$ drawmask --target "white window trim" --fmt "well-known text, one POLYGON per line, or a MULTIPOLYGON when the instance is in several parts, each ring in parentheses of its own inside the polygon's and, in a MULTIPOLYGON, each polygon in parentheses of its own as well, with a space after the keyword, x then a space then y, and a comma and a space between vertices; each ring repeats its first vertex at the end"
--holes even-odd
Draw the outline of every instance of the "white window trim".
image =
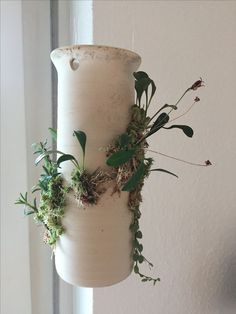
MULTIPOLYGON (((50 58, 50 7, 51 1, 31 1, 16 0, 14 1, 1 1, 1 85, 2 89, 1 100, 1 224, 1 313, 6 314, 14 313, 25 314, 65 314, 69 313, 78 314, 93 314, 93 290, 88 288, 74 288, 53 275, 53 265, 50 259, 50 250, 45 248, 38 230, 33 223, 23 216, 20 207, 15 207, 14 202, 20 191, 27 191, 32 185, 38 176, 37 168, 32 174, 32 166, 33 158, 30 146, 32 142, 41 140, 47 136, 47 128, 52 125, 50 58), (48 59, 48 65, 45 59, 45 52, 48 59), (56 296, 58 300, 52 299, 56 296)), ((73 44, 93 44, 92 11, 93 1, 58 1, 58 46, 73 44)))
POLYGON ((25 99, 24 94, 23 43, 21 2, 17 1, 3 2, 1 4, 1 277, 1 313, 5 314, 18 313, 31 314, 31 300, 30 277, 29 270, 30 266, 29 249, 29 228, 28 221, 23 216, 13 203, 21 189, 27 190, 27 171, 26 134, 25 99))

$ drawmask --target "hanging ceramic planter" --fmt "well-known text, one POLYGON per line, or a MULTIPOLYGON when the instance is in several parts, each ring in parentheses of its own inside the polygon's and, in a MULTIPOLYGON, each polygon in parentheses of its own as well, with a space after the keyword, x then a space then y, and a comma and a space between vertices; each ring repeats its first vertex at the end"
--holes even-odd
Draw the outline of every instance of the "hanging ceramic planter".
MULTIPOLYGON (((102 46, 87 46, 74 46, 56 49, 51 53, 51 58, 58 72, 58 113, 57 150, 76 156, 82 163, 82 152, 77 140, 72 135, 75 130, 83 130, 87 136, 85 167, 90 173, 98 169, 106 169, 106 153, 100 149, 106 147, 119 135, 125 132, 130 119, 130 109, 134 102, 134 79, 133 75, 142 60, 137 54, 127 50, 102 46)), ((65 215, 62 222, 66 231, 57 242, 55 249, 55 261, 57 271, 61 278, 72 284, 87 287, 95 287, 112 285, 124 279, 131 273, 133 265, 132 252, 132 235, 129 227, 132 220, 132 215, 128 208, 128 192, 113 193, 111 186, 100 198, 98 204, 86 207, 79 205, 71 191, 66 201, 65 215)), ((67 162, 62 164, 62 173, 65 179, 69 181, 73 167, 72 163, 67 162)))
POLYGON ((53 138, 57 141, 57 150, 52 150, 45 141, 34 145, 34 152, 37 156, 35 164, 42 164, 42 172, 37 183, 32 189, 32 194, 39 190, 39 198, 33 196, 33 201, 28 199, 28 193, 21 194, 16 204, 24 204, 26 216, 33 214, 35 221, 45 227, 44 241, 51 246, 55 254, 56 269, 61 278, 73 285, 87 287, 102 287, 118 283, 127 277, 133 269, 143 282, 151 282, 155 285, 161 278, 142 274, 142 263, 147 264, 150 268, 154 265, 144 256, 140 226, 142 194, 141 193, 144 181, 152 173, 167 173, 177 178, 177 175, 165 169, 153 167, 154 159, 148 155, 154 153, 189 164, 199 166, 208 166, 212 163, 208 160, 203 163, 194 163, 158 152, 149 149, 148 138, 160 130, 169 132, 173 129, 181 130, 190 139, 194 133, 190 126, 169 123, 183 116, 200 100, 196 95, 190 108, 176 117, 170 119, 185 95, 196 90, 204 84, 201 78, 185 90, 175 104, 163 104, 151 117, 148 110, 156 90, 155 82, 143 71, 136 72, 141 61, 139 55, 127 50, 103 46, 84 45, 59 48, 52 52, 51 57, 58 72, 58 130, 49 129, 53 138))

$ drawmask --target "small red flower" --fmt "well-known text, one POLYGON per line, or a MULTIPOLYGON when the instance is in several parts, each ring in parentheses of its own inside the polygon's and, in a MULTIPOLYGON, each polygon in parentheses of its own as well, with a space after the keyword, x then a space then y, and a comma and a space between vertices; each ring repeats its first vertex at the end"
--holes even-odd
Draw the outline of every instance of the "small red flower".
POLYGON ((206 162, 205 160, 205 165, 208 166, 212 165, 213 164, 209 161, 211 160, 207 160, 206 162))
POLYGON ((190 88, 190 89, 195 90, 196 90, 200 87, 204 86, 204 83, 201 77, 200 80, 196 81, 190 88))

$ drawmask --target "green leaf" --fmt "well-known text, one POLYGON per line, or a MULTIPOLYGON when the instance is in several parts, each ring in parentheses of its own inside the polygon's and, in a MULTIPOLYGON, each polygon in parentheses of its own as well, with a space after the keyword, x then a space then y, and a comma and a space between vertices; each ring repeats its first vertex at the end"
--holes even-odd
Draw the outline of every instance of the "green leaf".
POLYGON ((148 87, 151 83, 152 80, 148 77, 145 77, 135 81, 135 91, 136 89, 138 103, 140 104, 143 93, 144 92, 146 92, 147 94, 148 87))
POLYGON ((58 151, 50 150, 48 151, 47 151, 41 154, 37 157, 35 161, 35 165, 38 165, 40 161, 41 161, 46 157, 47 157, 52 154, 57 152, 58 151))
POLYGON ((42 189, 38 187, 38 185, 35 186, 33 186, 31 190, 32 193, 36 193, 34 192, 39 191, 42 189))
POLYGON ((156 91, 156 86, 153 80, 151 79, 150 78, 147 73, 142 71, 137 71, 139 72, 134 72, 133 74, 136 80, 135 83, 135 87, 137 95, 137 99, 140 105, 141 98, 144 91, 146 95, 147 98, 148 96, 148 88, 151 83, 152 90, 151 91, 151 95, 150 97, 147 105, 149 105, 156 91))
POLYGON ((158 112, 159 112, 167 108, 170 108, 174 110, 177 110, 177 106, 173 105, 170 105, 166 104, 164 105, 160 108, 158 112))
POLYGON ((27 192, 26 192, 24 197, 22 193, 20 193, 20 197, 16 200, 15 204, 23 204, 27 203, 27 192))
POLYGON ((42 167, 47 175, 50 175, 50 173, 48 169, 46 168, 48 167, 43 166, 42 167))
POLYGON ((139 243, 139 246, 138 244, 137 248, 140 253, 143 251, 143 245, 139 243))
POLYGON ((134 72, 133 75, 137 81, 138 80, 139 80, 143 78, 149 78, 148 74, 146 72, 142 71, 137 71, 139 72, 134 72))
POLYGON ((139 256, 136 252, 134 255, 133 253, 133 259, 135 262, 138 261, 139 256))
POLYGON ((130 160, 134 155, 136 151, 136 149, 131 149, 129 150, 121 150, 112 154, 107 160, 106 162, 108 166, 114 167, 118 167, 123 164, 130 160))
POLYGON ((166 104, 164 105, 155 113, 151 119, 151 120, 155 118, 153 117, 156 117, 158 113, 159 113, 163 110, 167 108, 170 108, 174 110, 177 110, 177 106, 175 105, 170 105, 166 104))
POLYGON ((175 174, 171 172, 164 169, 158 168, 155 169, 151 169, 150 171, 158 171, 162 172, 175 176, 177 178, 179 177, 175 174))
POLYGON ((69 154, 65 154, 61 156, 60 156, 57 161, 57 162, 58 168, 62 162, 69 161, 73 160, 76 161, 75 157, 69 154))
POLYGON ((134 271, 135 273, 139 273, 139 266, 138 268, 137 263, 134 267, 134 271))
POLYGON ((153 281, 153 285, 155 286, 158 280, 160 283, 160 278, 158 278, 153 281))
POLYGON ((41 154, 36 158, 35 163, 36 165, 47 156, 50 155, 48 153, 45 153, 41 154))
POLYGON ((27 216, 32 215, 30 214, 36 213, 32 210, 26 209, 24 211, 24 215, 27 216))
POLYGON ((133 246, 134 248, 138 248, 139 244, 138 240, 136 239, 134 239, 133 242, 133 246))
POLYGON ((120 135, 118 140, 119 144, 122 148, 126 147, 130 142, 130 138, 128 134, 127 133, 123 133, 125 134, 120 135))
POLYGON ((63 152, 56 150, 49 150, 41 154, 37 157, 35 161, 35 165, 39 165, 37 164, 44 159, 44 158, 49 156, 50 155, 55 153, 60 154, 64 154, 63 152))
POLYGON ((142 262, 143 264, 144 258, 141 254, 140 256, 139 254, 138 261, 141 265, 142 262))
POLYGON ((156 86, 153 80, 151 80, 151 84, 152 88, 151 95, 149 99, 149 102, 148 103, 150 104, 153 97, 156 91, 156 86))
POLYGON ((86 138, 86 134, 82 131, 77 130, 79 131, 74 131, 73 135, 76 136, 76 137, 80 144, 83 152, 83 155, 85 155, 86 138))
POLYGON ((169 120, 169 115, 166 113, 162 113, 157 117, 156 121, 153 124, 150 130, 151 131, 157 132, 155 131, 157 131, 165 125, 169 120))
POLYGON ((122 189, 122 191, 126 191, 128 192, 134 190, 143 178, 145 173, 145 165, 143 161, 142 161, 138 167, 136 171, 131 177, 125 184, 122 189))
POLYGON ((53 140, 56 141, 57 141, 57 130, 53 128, 49 128, 49 131, 53 140))
POLYGON ((173 125, 169 127, 165 127, 165 129, 169 129, 178 128, 182 130, 185 134, 186 136, 191 137, 193 136, 194 132, 192 128, 186 125, 173 125))
POLYGON ((134 232, 138 231, 139 227, 138 223, 132 223, 134 224, 130 225, 130 230, 134 232))
POLYGON ((135 237, 141 239, 142 237, 142 232, 141 231, 137 231, 135 235, 135 237))
POLYGON ((153 124, 150 130, 145 137, 146 138, 150 136, 155 133, 163 127, 164 127, 165 124, 168 123, 169 119, 169 115, 166 113, 161 113, 157 118, 155 122, 153 124))

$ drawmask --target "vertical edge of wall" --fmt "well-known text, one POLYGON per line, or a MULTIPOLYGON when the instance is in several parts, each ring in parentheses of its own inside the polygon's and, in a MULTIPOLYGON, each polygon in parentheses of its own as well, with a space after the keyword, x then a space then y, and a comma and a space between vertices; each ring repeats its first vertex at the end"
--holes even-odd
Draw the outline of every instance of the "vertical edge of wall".
MULTIPOLYGON (((34 167, 34 161, 35 157, 33 154, 32 143, 41 141, 47 138, 50 139, 48 129, 51 125, 52 121, 51 86, 50 45, 50 0, 45 1, 22 1, 23 40, 24 74, 25 87, 24 88, 25 93, 26 129, 27 160, 28 176, 28 192, 37 181, 41 171, 40 167, 34 167)), ((53 313, 52 265, 51 249, 43 243, 43 228, 35 225, 32 218, 30 216, 30 267, 31 287, 32 309, 32 314, 46 313, 45 314, 53 313)))
POLYGON ((29 243, 29 227, 28 220, 23 217, 22 209, 17 208, 14 203, 19 194, 20 190, 27 190, 27 159, 25 134, 26 136, 25 117, 24 79, 23 58, 23 51, 22 14, 21 1, 3 1, 1 4, 1 229, 1 308, 0 313, 18 313, 31 314, 31 296, 29 243))

